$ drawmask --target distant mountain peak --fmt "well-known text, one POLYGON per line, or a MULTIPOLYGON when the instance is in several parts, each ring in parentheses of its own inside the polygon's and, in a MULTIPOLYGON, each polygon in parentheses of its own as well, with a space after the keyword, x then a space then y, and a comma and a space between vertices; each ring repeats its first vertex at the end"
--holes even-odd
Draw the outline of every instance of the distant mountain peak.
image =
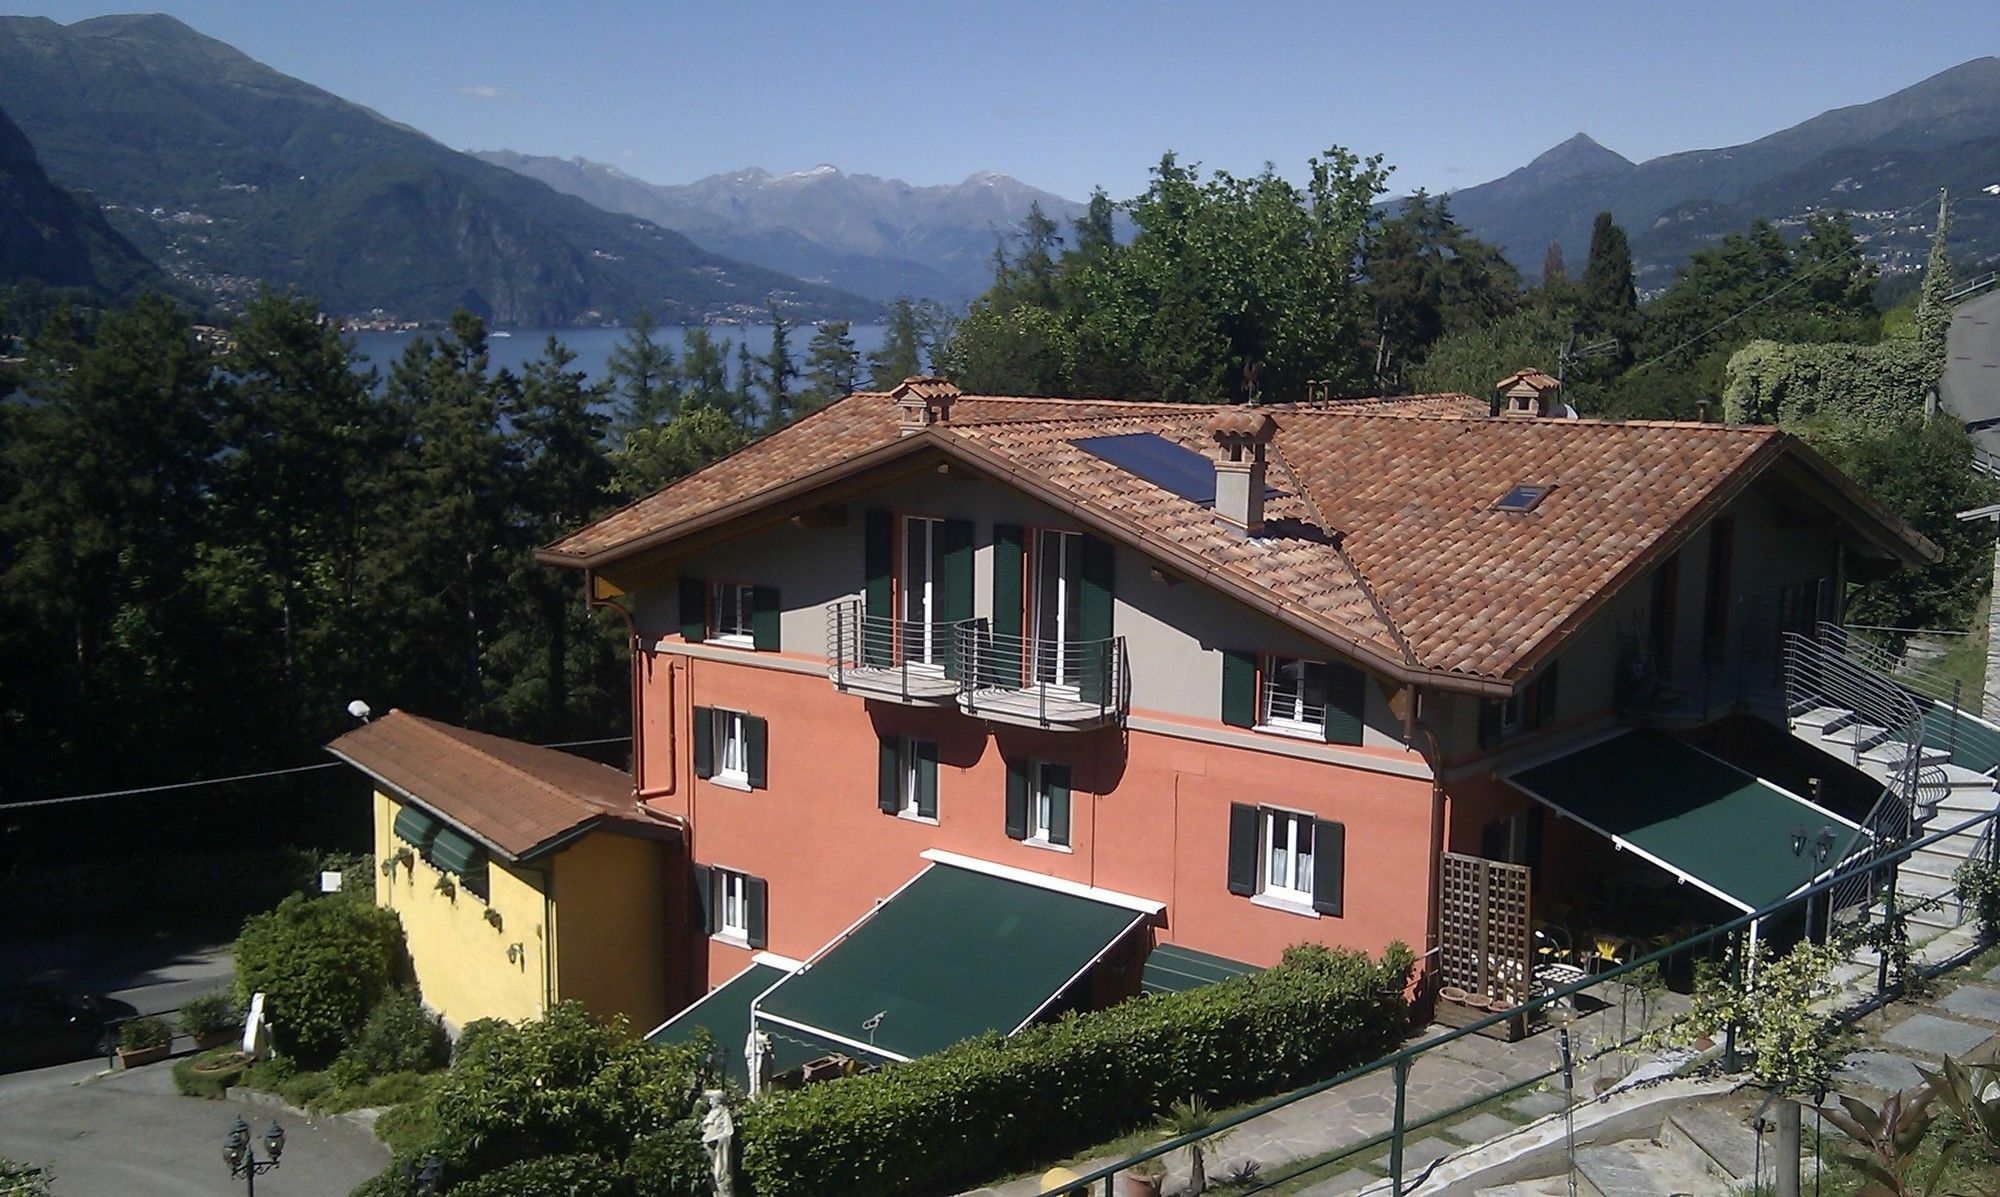
POLYGON ((837 178, 843 175, 838 167, 831 164, 822 163, 808 169, 787 173, 779 178, 785 180, 804 181, 827 178, 837 178))
POLYGON ((1568 178, 1587 174, 1630 170, 1635 166, 1630 160, 1598 143, 1586 133, 1580 131, 1532 160, 1525 169, 1552 179, 1568 178))

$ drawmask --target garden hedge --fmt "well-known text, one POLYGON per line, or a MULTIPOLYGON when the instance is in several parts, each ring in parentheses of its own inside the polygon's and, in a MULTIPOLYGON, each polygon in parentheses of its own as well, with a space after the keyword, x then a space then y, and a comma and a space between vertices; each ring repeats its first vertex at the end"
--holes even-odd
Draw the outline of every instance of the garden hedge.
POLYGON ((1174 995, 1142 998, 1003 1038, 991 1035, 873 1073, 821 1083, 745 1105, 739 1112, 745 1171, 759 1197, 895 1197, 952 1191, 1073 1152, 1154 1120, 1174 1099, 1197 1095, 1212 1104, 1235 1104, 1322 1079, 1393 1049, 1408 1025, 1404 995, 1413 957, 1399 942, 1374 964, 1363 954, 1308 946, 1292 947, 1276 968, 1174 995))

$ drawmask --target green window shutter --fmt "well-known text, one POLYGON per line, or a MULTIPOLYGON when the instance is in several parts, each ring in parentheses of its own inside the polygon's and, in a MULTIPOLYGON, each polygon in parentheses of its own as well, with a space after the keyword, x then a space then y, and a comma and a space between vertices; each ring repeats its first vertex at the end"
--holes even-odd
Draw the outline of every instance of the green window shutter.
POLYGON ((914 741, 911 747, 916 754, 917 774, 917 813, 921 818, 937 818, 938 776, 938 745, 931 741, 914 741))
POLYGON ((768 942, 768 886, 765 879, 754 877, 745 877, 745 887, 747 926, 746 940, 749 947, 755 949, 764 949, 768 942))
POLYGON ((758 586, 753 589, 753 605, 752 624, 754 649, 760 651, 777 651, 780 646, 780 600, 779 591, 773 587, 758 586))
POLYGON ((1107 645, 1101 644, 1113 636, 1113 599, 1114 551, 1107 542, 1086 535, 1079 538, 1079 597, 1078 640, 1091 646, 1079 656, 1079 697, 1086 702, 1100 702, 1117 690, 1116 680, 1110 677, 1113 661, 1107 645))
POLYGON ((893 616, 893 588, 895 545, 895 519, 891 512, 870 510, 864 516, 864 622, 861 636, 863 662, 869 666, 886 667, 892 663, 894 639, 889 622, 893 616))
POLYGON ((977 679, 980 684, 1011 688, 1019 685, 1022 674, 1022 637, 1025 599, 1024 562, 1025 533, 1021 526, 996 524, 994 528, 991 623, 994 640, 988 660, 981 665, 988 675, 977 679))
POLYGON ((716 905, 713 900, 711 871, 707 866, 696 864, 691 866, 690 877, 691 894, 690 899, 699 913, 704 934, 712 935, 716 932, 715 915, 716 905))
POLYGON ((1257 721, 1257 659, 1255 654, 1236 650, 1223 650, 1222 701, 1222 721, 1227 725, 1246 728, 1254 726, 1257 721))
MULTIPOLYGON (((942 623, 955 624, 973 618, 974 557, 973 522, 966 520, 947 519, 943 521, 940 554, 940 594, 939 612, 942 623)), ((949 638, 944 646, 946 676, 956 679, 960 676, 955 633, 946 633, 949 638)))
POLYGON ((1230 893, 1247 896, 1255 893, 1257 880, 1258 832, 1259 809, 1251 805, 1232 803, 1230 809, 1227 855, 1227 886, 1230 893))
POLYGON ((698 643, 705 639, 708 623, 708 588, 706 583, 700 579, 684 576, 679 579, 679 609, 681 632, 685 642, 698 643))
POLYGON ((1041 769, 1043 785, 1051 791, 1051 817, 1047 837, 1051 843, 1067 846, 1070 842, 1071 804, 1070 768, 1066 765, 1044 764, 1041 769))
POLYGON ((1367 678, 1361 670, 1339 663, 1328 663, 1327 668, 1327 700, 1325 710, 1324 739, 1326 743, 1357 745, 1362 744, 1363 720, 1367 678))
POLYGON ((395 835, 413 847, 420 854, 427 853, 441 826, 437 820, 414 805, 403 805, 394 819, 393 828, 395 835))
POLYGON ((1028 790, 1028 767, 1026 762, 1010 759, 1006 763, 1007 772, 1006 785, 1005 832, 1009 839, 1024 840, 1026 836, 1028 790))
POLYGON ((1316 819, 1314 828, 1313 859, 1314 884, 1313 909, 1320 913, 1338 917, 1342 916, 1344 904, 1344 872, 1345 838, 1344 825, 1338 822, 1316 819))
POLYGON ((693 754, 695 777, 704 779, 711 778, 714 773, 714 711, 710 708, 698 706, 693 709, 693 754))
POLYGON ((900 812, 900 778, 899 741, 895 736, 880 738, 878 758, 878 808, 885 813, 894 814, 900 812))
POLYGON ((743 720, 745 743, 746 770, 749 784, 752 789, 767 789, 768 728, 766 719, 746 715, 743 720))

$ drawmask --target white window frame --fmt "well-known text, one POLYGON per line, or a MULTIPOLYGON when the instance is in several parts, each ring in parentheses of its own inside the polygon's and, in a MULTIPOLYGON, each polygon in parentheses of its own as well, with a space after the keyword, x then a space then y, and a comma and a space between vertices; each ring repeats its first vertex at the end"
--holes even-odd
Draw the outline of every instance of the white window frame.
POLYGON ((748 875, 737 871, 717 868, 713 871, 720 877, 717 885, 716 938, 747 945, 749 937, 748 875))
POLYGON ((721 644, 746 647, 754 647, 754 587, 749 583, 717 582, 712 584, 710 600, 710 640, 721 644))
POLYGON ((943 628, 938 616, 942 595, 939 583, 939 550, 944 523, 941 518, 910 515, 903 517, 903 534, 897 602, 904 640, 903 658, 909 665, 942 670, 944 659, 943 628), (912 577, 912 555, 920 543, 922 548, 921 576, 912 577))
MULTIPOLYGON (((1030 784, 1026 814, 1025 843, 1062 850, 1070 849, 1070 843, 1054 841, 1050 834, 1055 800, 1047 781, 1047 771, 1053 767, 1067 770, 1069 766, 1034 760, 1031 769, 1030 784)), ((1068 785, 1072 833, 1074 829, 1073 815, 1074 783, 1068 785)))
POLYGON ((712 710, 711 723, 713 772, 710 780, 724 785, 749 789, 747 726, 747 716, 745 712, 716 708, 712 710))
POLYGON ((902 736, 898 738, 897 756, 898 817, 935 825, 938 817, 922 815, 919 802, 921 785, 918 754, 914 751, 919 741, 916 737, 902 736))
POLYGON ((1276 902, 1298 905, 1310 909, 1314 901, 1314 815, 1263 806, 1259 811, 1259 876, 1258 895, 1276 902))
POLYGON ((1258 691, 1259 728, 1320 739, 1325 736, 1326 693, 1330 679, 1327 662, 1267 654, 1263 659, 1258 691), (1307 671, 1317 668, 1320 672, 1321 702, 1316 706, 1307 701, 1307 671), (1280 687, 1283 665, 1296 663, 1300 667, 1297 687, 1280 687))
POLYGON ((1070 610, 1080 583, 1081 533, 1038 527, 1033 532, 1032 577, 1029 648, 1032 655, 1030 675, 1034 682, 1069 692, 1078 692, 1077 662, 1069 658, 1068 651, 1077 641, 1077 629, 1071 625, 1070 610), (1045 573, 1054 569, 1053 613, 1045 613, 1045 573), (1044 614, 1052 614, 1050 634, 1044 637, 1044 614))

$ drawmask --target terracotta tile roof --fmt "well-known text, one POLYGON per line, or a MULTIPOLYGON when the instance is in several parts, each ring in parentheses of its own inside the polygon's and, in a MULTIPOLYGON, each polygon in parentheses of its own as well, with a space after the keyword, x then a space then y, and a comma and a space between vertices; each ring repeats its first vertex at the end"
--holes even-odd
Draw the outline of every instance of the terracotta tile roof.
POLYGON ((591 824, 635 834, 674 834, 675 825, 644 811, 635 799, 628 774, 568 753, 464 729, 394 710, 341 736, 328 745, 329 751, 514 860, 530 858, 572 832, 591 824))
POLYGON ((1206 576, 1241 598, 1399 675, 1513 684, 1527 676, 1558 638, 1768 465, 1788 455, 1842 493, 1849 515, 1913 558, 1936 550, 1776 428, 1672 423, 1489 418, 1485 403, 1455 395, 1271 405, 1252 419, 1275 422, 1265 535, 1247 538, 1211 512, 1073 445, 1077 438, 1147 432, 1210 455, 1216 418, 1242 420, 1211 406, 977 396, 959 398, 947 423, 904 438, 887 395, 856 394, 543 550, 545 562, 583 567, 641 552, 743 510, 919 449, 939 450, 1013 482, 1191 576, 1206 576), (1530 512, 1494 512, 1492 504, 1519 482, 1555 488, 1530 512))
POLYGON ((1557 389, 1561 384, 1557 379, 1536 368, 1531 367, 1518 370, 1494 384, 1494 390, 1505 391, 1519 384, 1524 384, 1538 391, 1557 389))

